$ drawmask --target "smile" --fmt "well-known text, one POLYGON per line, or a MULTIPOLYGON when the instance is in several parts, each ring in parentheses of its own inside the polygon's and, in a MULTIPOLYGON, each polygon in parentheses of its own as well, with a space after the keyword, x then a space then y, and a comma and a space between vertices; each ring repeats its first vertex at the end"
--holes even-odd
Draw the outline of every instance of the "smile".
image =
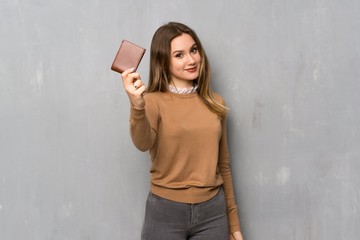
POLYGON ((191 73, 196 72, 197 68, 198 67, 195 67, 186 69, 185 70, 191 73))

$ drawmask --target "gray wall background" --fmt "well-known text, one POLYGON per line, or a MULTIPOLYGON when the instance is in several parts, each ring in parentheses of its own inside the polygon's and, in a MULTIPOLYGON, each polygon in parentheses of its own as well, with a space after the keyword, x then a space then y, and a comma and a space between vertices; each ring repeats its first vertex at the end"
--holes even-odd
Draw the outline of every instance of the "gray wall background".
MULTIPOLYGON (((149 153, 139 153, 133 146, 129 137, 128 122, 128 101, 118 74, 110 71, 110 66, 123 37, 149 49, 152 34, 161 25, 169 21, 181 21, 195 29, 202 40, 213 67, 213 88, 224 96, 231 110, 229 114, 229 136, 234 182, 242 228, 246 240, 276 239, 281 240, 354 240, 360 238, 360 127, 360 66, 360 0, 234 0, 158 1, 90 0, 65 1, 55 0, 1 0, 0 7, 0 240, 98 240, 139 239, 148 187, 149 153)), ((138 69, 145 80, 148 73, 149 51, 138 69)))

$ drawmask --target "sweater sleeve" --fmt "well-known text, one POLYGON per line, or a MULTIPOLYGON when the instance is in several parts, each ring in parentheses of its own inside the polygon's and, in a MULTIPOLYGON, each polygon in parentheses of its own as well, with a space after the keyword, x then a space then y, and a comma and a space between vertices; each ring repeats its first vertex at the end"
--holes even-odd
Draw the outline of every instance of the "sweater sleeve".
POLYGON ((145 106, 142 108, 136 108, 131 105, 130 112, 130 134, 134 145, 141 151, 146 151, 150 149, 154 144, 156 137, 157 126, 158 118, 158 112, 155 101, 145 95, 145 106))
POLYGON ((226 199, 227 211, 229 226, 230 234, 240 230, 240 222, 238 217, 237 206, 235 200, 232 178, 230 167, 230 160, 228 148, 227 137, 227 131, 226 116, 222 118, 222 134, 220 142, 219 151, 219 160, 218 164, 220 173, 223 179, 223 187, 226 199))

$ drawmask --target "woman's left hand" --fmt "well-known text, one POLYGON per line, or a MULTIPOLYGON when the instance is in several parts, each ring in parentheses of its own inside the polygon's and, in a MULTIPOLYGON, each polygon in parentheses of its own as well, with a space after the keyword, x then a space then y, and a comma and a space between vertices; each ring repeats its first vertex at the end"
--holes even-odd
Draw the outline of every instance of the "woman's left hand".
POLYGON ((243 240, 243 237, 240 231, 236 231, 238 232, 234 232, 232 235, 231 233, 230 240, 243 240))

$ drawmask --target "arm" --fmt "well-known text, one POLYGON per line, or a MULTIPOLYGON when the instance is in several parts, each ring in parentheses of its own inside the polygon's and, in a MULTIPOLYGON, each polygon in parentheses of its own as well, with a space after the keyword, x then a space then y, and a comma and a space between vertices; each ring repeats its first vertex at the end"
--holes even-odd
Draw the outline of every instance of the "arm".
POLYGON ((230 167, 229 153, 228 149, 227 140, 227 135, 226 116, 222 120, 222 137, 220 141, 219 156, 219 170, 224 182, 223 185, 224 190, 226 199, 227 210, 230 232, 230 240, 243 240, 243 237, 240 231, 240 224, 237 212, 237 208, 234 195, 232 179, 230 167))
POLYGON ((154 107, 152 103, 145 104, 144 93, 146 89, 142 82, 139 74, 133 71, 133 69, 128 69, 122 73, 121 77, 122 76, 124 88, 129 98, 131 108, 130 109, 130 131, 132 140, 134 144, 139 150, 144 151, 149 150, 152 146, 155 141, 156 135, 156 131, 151 126, 149 119, 149 114, 151 119, 156 118, 156 113, 151 109, 154 107))
POLYGON ((158 118, 158 112, 155 101, 154 101, 146 96, 145 99, 145 106, 142 108, 136 108, 132 106, 130 110, 130 132, 132 140, 135 146, 141 151, 146 151, 150 149, 153 145, 155 143, 156 137, 158 118))
POLYGON ((240 232, 240 224, 238 216, 233 187, 232 177, 230 167, 230 160, 227 141, 227 130, 226 117, 224 116, 222 120, 222 136, 220 141, 219 150, 219 160, 218 164, 220 173, 223 179, 223 188, 225 193, 228 219, 229 223, 230 233, 240 232))
MULTIPOLYGON (((232 178, 230 167, 230 159, 227 140, 227 120, 226 115, 221 119, 222 130, 222 134, 219 145, 219 157, 218 164, 220 173, 223 179, 223 187, 225 195, 226 201, 228 220, 229 224, 230 236, 230 240, 244 240, 240 230, 240 224, 238 216, 236 203, 234 194, 232 178)), ((217 94, 218 101, 225 105, 223 98, 217 94)))
POLYGON ((230 237, 230 240, 243 240, 243 237, 240 231, 236 231, 238 232, 234 232, 230 237))

